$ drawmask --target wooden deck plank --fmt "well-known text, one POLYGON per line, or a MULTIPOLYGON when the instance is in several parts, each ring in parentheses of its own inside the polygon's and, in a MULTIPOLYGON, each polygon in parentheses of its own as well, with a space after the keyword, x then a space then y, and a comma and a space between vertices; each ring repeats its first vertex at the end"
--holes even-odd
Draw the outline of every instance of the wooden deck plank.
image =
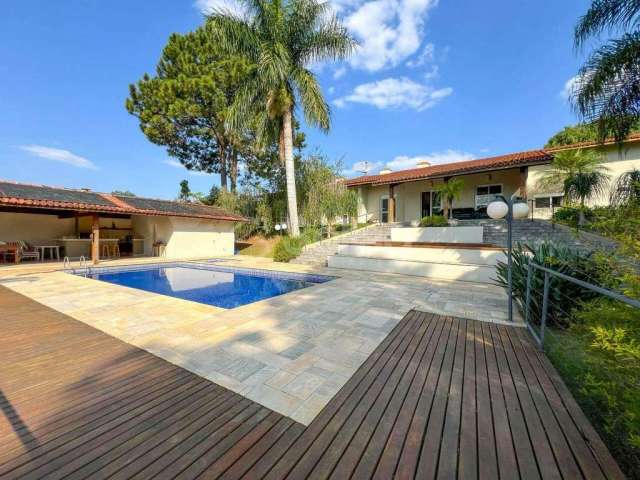
MULTIPOLYGON (((371 428, 375 427, 365 448, 355 466, 353 473, 353 478, 368 478, 372 476, 385 450, 385 446, 388 442, 395 443, 391 439, 394 428, 397 424, 403 411, 412 412, 415 407, 415 395, 410 397, 413 388, 419 391, 416 385, 422 385, 426 375, 420 367, 425 366, 428 372, 429 361, 442 328, 442 322, 437 321, 433 314, 421 314, 421 322, 429 322, 427 331, 424 336, 419 349, 403 375, 402 379, 387 406, 377 425, 371 422, 371 428)), ((363 428, 359 433, 364 438, 369 432, 363 428)), ((340 469, 336 468, 333 474, 334 477, 339 478, 340 469)))
POLYGON ((368 381, 361 383, 359 389, 343 403, 339 412, 315 439, 312 446, 296 465, 290 475, 294 478, 307 478, 311 476, 321 478, 329 475, 335 462, 345 450, 354 431, 362 421, 379 394, 386 384, 393 383, 396 379, 393 375, 397 370, 398 364, 402 370, 403 364, 417 345, 416 339, 422 336, 425 327, 424 323, 412 322, 417 328, 410 335, 406 335, 395 351, 389 356, 382 369, 368 381))
POLYGON ((484 349, 484 356, 486 364, 490 398, 489 407, 493 415, 493 428, 496 445, 495 450, 497 454, 497 461, 500 478, 519 478, 519 472, 505 400, 493 342, 488 324, 481 324, 480 326, 482 333, 482 342, 484 349))
POLYGON ((477 412, 476 367, 475 363, 476 355, 475 322, 468 322, 465 334, 465 354, 463 372, 462 395, 459 442, 455 449, 460 453, 457 460, 458 476, 461 478, 474 479, 478 478, 478 441, 477 434, 478 430, 476 412, 477 412))
POLYGON ((446 410, 440 446, 440 453, 437 465, 432 471, 437 473, 437 478, 453 478, 457 476, 459 455, 459 441, 462 413, 462 404, 464 373, 466 354, 468 321, 461 319, 458 323, 458 334, 453 366, 447 399, 446 410))
POLYGON ((0 355, 13 361, 0 365, 0 479, 9 478, 181 478, 270 479, 299 478, 481 478, 623 478, 620 470, 550 363, 534 346, 524 329, 413 311, 409 312, 307 428, 198 376, 1 287, 0 303, 11 312, 1 321, 0 355))
POLYGON ((355 478, 368 478, 373 471, 376 478, 391 478, 395 473, 402 450, 415 413, 422 396, 429 373, 439 368, 435 359, 438 346, 448 337, 449 331, 444 328, 447 323, 439 321, 435 324, 436 330, 432 338, 407 395, 401 407, 396 421, 387 439, 376 466, 373 458, 368 458, 366 454, 361 460, 354 474, 355 478))
POLYGON ((312 472, 312 476, 319 477, 325 477, 333 472, 333 478, 345 478, 349 476, 353 468, 360 458, 373 432, 407 368, 420 346, 429 326, 429 322, 422 321, 418 330, 411 338, 406 350, 398 353, 397 357, 393 357, 388 364, 390 375, 386 376, 384 370, 371 386, 364 399, 362 399, 321 457, 312 472), (337 462, 341 460, 342 468, 334 470, 337 462))
POLYGON ((499 416, 499 412, 494 413, 491 398, 489 377, 482 324, 474 321, 475 365, 476 369, 475 382, 476 386, 477 430, 478 476, 479 480, 490 480, 498 478, 499 472, 497 445, 494 429, 495 415, 499 416))
POLYGON ((454 364, 460 331, 460 322, 454 320, 450 340, 447 345, 445 356, 440 372, 432 405, 423 439, 416 472, 416 478, 432 479, 436 477, 438 469, 438 459, 442 440, 454 364))
MULTIPOLYGON (((420 457, 420 452, 424 436, 433 402, 437 384, 439 378, 448 344, 454 332, 454 323, 448 316, 442 320, 445 325, 443 334, 439 343, 434 362, 434 368, 430 369, 423 389, 420 393, 420 398, 406 435, 402 442, 402 449, 396 469, 396 478, 414 478, 420 457)), ((376 478, 382 478, 380 474, 376 471, 376 478)))
POLYGON ((320 448, 315 440, 324 430, 331 421, 334 428, 339 428, 340 422, 344 422, 352 410, 342 405, 351 397, 358 399, 362 397, 368 388, 369 384, 373 382, 388 360, 408 334, 416 330, 416 326, 410 322, 401 322, 365 362, 349 381, 327 405, 305 430, 296 442, 297 450, 289 450, 268 473, 266 479, 278 479, 285 478, 302 457, 302 461, 306 455, 311 459, 311 464, 308 468, 313 468, 316 456, 322 453, 332 438, 328 438, 320 448), (315 452, 308 453, 311 448, 315 448, 315 452))

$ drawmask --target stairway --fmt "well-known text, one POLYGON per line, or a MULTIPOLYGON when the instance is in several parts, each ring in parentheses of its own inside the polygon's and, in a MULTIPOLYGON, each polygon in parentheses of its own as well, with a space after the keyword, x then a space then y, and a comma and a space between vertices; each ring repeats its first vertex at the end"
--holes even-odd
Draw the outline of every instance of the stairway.
MULTIPOLYGON (((513 224, 513 244, 519 243, 533 245, 545 242, 553 242, 574 249, 588 251, 600 248, 613 248, 615 244, 601 237, 591 234, 582 233, 578 234, 573 230, 563 225, 553 224, 546 220, 515 220, 513 224)), ((483 239, 485 243, 506 247, 508 239, 508 229, 505 221, 493 220, 465 220, 459 222, 459 225, 483 225, 483 239)))
POLYGON ((351 232, 305 246, 300 256, 290 261, 290 263, 317 266, 327 266, 327 257, 336 254, 339 245, 344 242, 361 244, 374 243, 380 241, 389 241, 391 237, 391 229, 399 224, 374 224, 351 232))

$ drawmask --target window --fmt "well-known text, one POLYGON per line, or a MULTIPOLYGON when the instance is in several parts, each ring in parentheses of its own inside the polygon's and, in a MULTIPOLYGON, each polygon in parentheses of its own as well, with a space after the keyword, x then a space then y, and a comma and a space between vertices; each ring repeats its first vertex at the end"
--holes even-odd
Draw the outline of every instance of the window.
POLYGON ((535 208, 540 209, 551 208, 551 206, 556 208, 562 205, 563 198, 563 194, 546 194, 542 196, 535 196, 535 208))
POLYGON ((476 187, 476 208, 485 207, 493 200, 498 196, 502 194, 502 184, 494 184, 492 185, 485 185, 476 187))
POLYGON ((442 210, 441 193, 434 191, 428 192, 421 192, 421 218, 428 216, 441 214, 442 210))

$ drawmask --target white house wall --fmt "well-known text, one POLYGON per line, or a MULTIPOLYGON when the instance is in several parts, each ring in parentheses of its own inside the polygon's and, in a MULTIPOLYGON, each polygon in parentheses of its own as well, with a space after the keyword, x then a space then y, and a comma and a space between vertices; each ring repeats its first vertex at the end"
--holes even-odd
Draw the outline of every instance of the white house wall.
POLYGON ((137 236, 144 236, 145 240, 144 244, 145 255, 151 255, 154 241, 163 242, 165 246, 165 257, 170 258, 196 258, 234 255, 234 223, 230 222, 178 217, 152 217, 132 216, 132 223, 137 236))
MULTIPOLYGON (((635 169, 640 169, 640 146, 639 144, 625 146, 621 149, 614 145, 603 148, 604 160, 603 164, 607 169, 606 173, 610 176, 609 182, 609 186, 601 196, 590 199, 587 203, 590 206, 601 206, 608 205, 610 189, 622 174, 635 169)), ((554 193, 562 193, 552 191, 548 188, 544 189, 538 185, 540 179, 544 172, 550 168, 548 165, 541 165, 529 167, 529 171, 527 185, 529 199, 533 199, 537 196, 554 193)), ((548 218, 551 214, 551 208, 534 209, 535 216, 539 218, 548 218)))
POLYGON ((73 235, 75 227, 73 218, 60 219, 55 215, 47 215, 18 213, 0 212, 0 241, 9 242, 22 240, 32 244, 50 244, 55 240, 67 236, 73 235))

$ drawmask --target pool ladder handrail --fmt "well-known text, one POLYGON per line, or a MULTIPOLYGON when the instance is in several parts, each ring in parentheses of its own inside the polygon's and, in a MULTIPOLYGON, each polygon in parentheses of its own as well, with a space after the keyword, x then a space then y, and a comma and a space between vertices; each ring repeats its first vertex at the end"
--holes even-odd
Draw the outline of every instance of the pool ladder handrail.
POLYGON ((87 265, 87 261, 85 257, 81 256, 79 260, 80 264, 79 266, 80 270, 84 269, 84 276, 86 277, 91 274, 91 267, 87 265))
POLYGON ((65 256, 63 262, 63 269, 65 272, 69 270, 71 270, 70 259, 68 256, 65 256))

